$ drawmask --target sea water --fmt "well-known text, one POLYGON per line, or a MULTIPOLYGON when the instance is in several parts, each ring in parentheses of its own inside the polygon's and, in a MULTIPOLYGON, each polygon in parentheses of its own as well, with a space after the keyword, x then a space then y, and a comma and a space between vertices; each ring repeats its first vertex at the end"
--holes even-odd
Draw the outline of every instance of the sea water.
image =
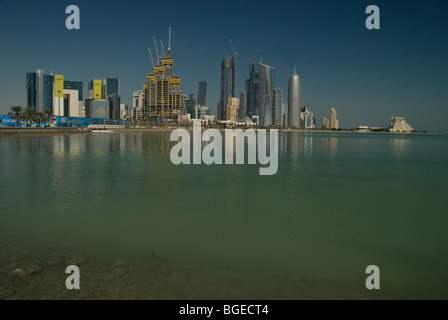
POLYGON ((335 133, 279 132, 278 172, 271 176, 259 176, 259 165, 173 165, 170 160, 170 150, 176 142, 170 142, 170 132, 128 132, 122 133, 0 137, 0 299, 448 299, 448 210, 448 135, 429 134, 335 133), (71 263, 80 268, 81 290, 67 290, 65 269, 71 263), (380 290, 368 290, 365 284, 369 264, 380 268, 380 290), (27 267, 34 271, 24 276, 15 275, 14 270, 27 267))

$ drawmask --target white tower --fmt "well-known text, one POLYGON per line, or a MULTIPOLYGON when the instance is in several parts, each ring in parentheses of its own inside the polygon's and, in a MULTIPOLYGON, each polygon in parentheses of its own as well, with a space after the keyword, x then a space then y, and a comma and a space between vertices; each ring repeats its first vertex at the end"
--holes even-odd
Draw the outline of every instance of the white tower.
POLYGON ((291 75, 289 80, 288 95, 288 122, 287 127, 292 128, 292 127, 299 128, 301 127, 300 118, 300 105, 301 85, 301 81, 299 76, 296 71, 294 66, 294 74, 291 75))

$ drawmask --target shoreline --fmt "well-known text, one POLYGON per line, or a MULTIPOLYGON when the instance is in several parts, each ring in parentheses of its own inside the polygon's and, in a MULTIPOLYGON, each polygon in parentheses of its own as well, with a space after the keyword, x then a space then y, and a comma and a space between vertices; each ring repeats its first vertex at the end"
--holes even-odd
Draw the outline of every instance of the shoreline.
POLYGON ((93 129, 81 127, 83 128, 74 127, 76 128, 70 128, 58 127, 54 128, 50 127, 23 127, 19 128, 15 127, 0 127, 0 136, 13 136, 20 135, 18 136, 27 135, 44 135, 67 134, 81 134, 90 133, 93 129))
MULTIPOLYGON (((19 128, 13 127, 0 127, 0 136, 45 135, 68 134, 81 134, 92 133, 92 129, 85 127, 72 127, 68 128, 60 127, 23 127, 19 128)), ((278 132, 305 133, 350 133, 363 134, 367 133, 382 134, 394 134, 398 135, 407 134, 424 134, 447 135, 448 133, 430 132, 411 132, 407 133, 389 132, 359 132, 355 130, 317 130, 295 129, 277 129, 278 132)), ((111 130, 117 133, 129 133, 158 132, 171 132, 177 128, 114 128, 109 130, 111 130)), ((213 128, 223 132, 226 128, 213 128)), ((190 132, 193 128, 183 128, 190 132)), ((256 132, 258 128, 254 128, 256 132)), ((206 128, 202 128, 203 131, 206 128)), ((239 129, 246 130, 241 128, 239 129)))

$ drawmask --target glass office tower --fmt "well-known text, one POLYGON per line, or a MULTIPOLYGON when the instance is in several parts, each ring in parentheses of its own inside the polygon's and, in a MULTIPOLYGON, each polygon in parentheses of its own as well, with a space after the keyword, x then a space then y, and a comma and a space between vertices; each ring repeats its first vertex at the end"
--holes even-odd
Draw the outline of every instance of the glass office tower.
POLYGON ((206 98, 207 86, 207 82, 205 81, 200 81, 199 83, 199 87, 197 99, 197 103, 202 106, 207 106, 206 98))
POLYGON ((53 106, 53 75, 47 74, 44 73, 44 70, 38 70, 34 73, 26 73, 26 79, 27 101, 27 107, 32 107, 41 112, 48 109, 52 110, 53 106))
POLYGON ((260 93, 259 100, 260 98, 259 117, 259 126, 269 126, 273 124, 272 119, 273 92, 274 86, 275 68, 261 63, 259 63, 259 73, 260 89, 260 93))

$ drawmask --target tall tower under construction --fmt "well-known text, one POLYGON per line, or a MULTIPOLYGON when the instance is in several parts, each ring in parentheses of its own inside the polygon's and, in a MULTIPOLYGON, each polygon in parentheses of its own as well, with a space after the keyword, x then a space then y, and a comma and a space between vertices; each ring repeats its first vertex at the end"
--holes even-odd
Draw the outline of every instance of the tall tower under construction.
MULTIPOLYGON (((147 76, 148 80, 144 85, 145 99, 145 105, 144 112, 145 116, 154 121, 161 122, 169 121, 170 122, 180 122, 185 111, 185 106, 181 87, 180 86, 181 81, 180 77, 175 76, 172 71, 173 61, 171 57, 170 43, 170 39, 169 40, 168 51, 166 55, 163 52, 163 46, 162 49, 162 55, 157 54, 157 62, 154 66, 154 71, 147 76)), ((169 38, 171 37, 171 29, 169 38)))
POLYGON ((234 97, 235 93, 235 61, 234 57, 228 58, 222 58, 221 69, 221 93, 220 100, 218 106, 218 120, 226 120, 226 109, 229 98, 234 97))
POLYGON ((229 98, 235 98, 236 68, 236 57, 238 56, 238 52, 235 49, 231 38, 230 41, 234 55, 233 57, 226 57, 222 59, 221 68, 221 91, 220 100, 218 104, 217 113, 217 120, 228 120, 226 116, 227 114, 227 105, 229 101, 229 98))

